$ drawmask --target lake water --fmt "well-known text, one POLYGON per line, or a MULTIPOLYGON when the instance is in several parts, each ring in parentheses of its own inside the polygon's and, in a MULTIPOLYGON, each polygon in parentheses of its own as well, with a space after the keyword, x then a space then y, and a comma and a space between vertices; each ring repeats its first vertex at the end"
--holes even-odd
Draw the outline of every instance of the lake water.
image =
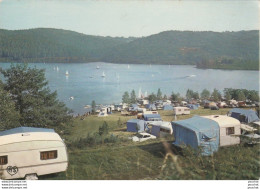
MULTIPOLYGON (((233 70, 197 69, 193 66, 188 66, 174 65, 170 66, 166 65, 151 65, 119 64, 103 63, 99 63, 75 63, 71 64, 53 63, 38 63, 36 64, 30 63, 29 66, 35 66, 38 68, 44 68, 46 71, 46 77, 49 82, 49 86, 52 91, 57 90, 59 99, 75 112, 81 114, 85 112, 84 106, 95 100, 97 104, 105 104, 120 103, 124 92, 127 91, 135 90, 137 95, 141 88, 142 94, 146 92, 149 94, 153 92, 156 94, 159 87, 163 94, 170 95, 173 91, 185 95, 188 88, 200 93, 205 88, 211 91, 215 88, 221 91, 225 88, 243 88, 253 90, 259 90, 259 71, 249 71, 233 70), (75 100, 69 100, 72 95, 75 100), (66 76, 66 71, 68 71, 70 75, 66 76), (103 71, 106 76, 102 77, 103 71), (96 69, 98 65, 100 69, 96 69), (57 66, 59 69, 57 72, 57 66)), ((6 63, 0 63, 0 67, 7 68, 12 64, 6 63)))

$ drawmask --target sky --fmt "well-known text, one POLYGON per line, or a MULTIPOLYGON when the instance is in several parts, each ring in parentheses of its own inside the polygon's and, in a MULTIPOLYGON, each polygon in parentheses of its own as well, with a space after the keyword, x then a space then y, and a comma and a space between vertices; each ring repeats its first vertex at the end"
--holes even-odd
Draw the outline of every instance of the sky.
POLYGON ((172 30, 207 31, 215 31, 219 32, 226 31, 255 30, 259 30, 259 4, 258 0, 174 0, 161 1, 157 0, 125 0, 121 1, 109 0, 19 0, 0 0, 0 28, 12 30, 36 28, 55 28, 75 31, 86 34, 93 35, 119 37, 130 37, 128 36, 139 37, 146 36, 164 31, 172 30))

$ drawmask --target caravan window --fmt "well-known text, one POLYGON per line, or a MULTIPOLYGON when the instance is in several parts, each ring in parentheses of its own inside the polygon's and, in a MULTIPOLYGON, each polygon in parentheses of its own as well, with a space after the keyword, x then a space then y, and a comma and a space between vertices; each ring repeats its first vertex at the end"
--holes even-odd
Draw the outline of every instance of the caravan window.
POLYGON ((45 151, 40 153, 40 158, 41 160, 56 159, 57 157, 57 150, 53 150, 55 151, 45 151))
POLYGON ((0 156, 0 165, 6 165, 8 162, 8 156, 0 156))
POLYGON ((235 133, 234 128, 235 127, 229 127, 227 128, 226 129, 226 135, 230 135, 235 133))

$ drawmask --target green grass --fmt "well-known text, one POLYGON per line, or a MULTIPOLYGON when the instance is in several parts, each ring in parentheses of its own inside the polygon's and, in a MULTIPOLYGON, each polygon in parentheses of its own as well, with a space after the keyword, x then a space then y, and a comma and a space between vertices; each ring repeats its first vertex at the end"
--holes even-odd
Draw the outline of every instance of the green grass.
MULTIPOLYGON (((259 146, 248 147, 243 144, 227 147, 220 148, 219 151, 212 156, 206 157, 195 155, 191 149, 187 149, 181 150, 173 146, 171 137, 166 139, 160 139, 152 140, 141 143, 135 143, 130 140, 119 141, 115 143, 100 144, 93 146, 85 146, 81 148, 69 148, 69 166, 67 172, 40 177, 40 179, 56 179, 60 180, 64 179, 73 180, 102 180, 106 179, 113 180, 160 179, 211 179, 230 180, 243 179, 250 180, 259 178, 259 146)), ((126 132, 126 121, 135 117, 123 117, 119 113, 115 113, 105 118, 99 118, 93 115, 85 118, 85 120, 75 119, 71 135, 67 136, 70 141, 77 140, 81 137, 85 137, 90 133, 95 133, 105 120, 110 127, 110 132, 123 138, 126 138, 134 134, 126 132), (120 117, 121 124, 117 124, 120 117)), ((220 114, 225 115, 229 109, 212 110, 200 108, 201 109, 191 111, 191 115, 178 116, 178 120, 188 118, 194 115, 201 115, 220 114)), ((173 121, 173 111, 159 111, 164 121, 173 121)))

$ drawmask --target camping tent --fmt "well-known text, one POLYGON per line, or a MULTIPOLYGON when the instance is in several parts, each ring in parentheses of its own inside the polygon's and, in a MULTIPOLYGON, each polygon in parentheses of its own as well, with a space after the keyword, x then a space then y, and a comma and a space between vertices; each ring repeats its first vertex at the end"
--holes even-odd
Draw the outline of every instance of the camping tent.
POLYGON ((163 106, 163 110, 173 110, 173 107, 170 105, 168 104, 163 106))
POLYGON ((127 131, 130 132, 140 132, 145 131, 146 127, 145 122, 143 120, 135 119, 130 119, 132 120, 128 120, 127 123, 127 131))
POLYGON ((198 109, 198 105, 192 104, 188 104, 187 107, 191 109, 198 109))
POLYGON ((148 104, 145 106, 147 110, 156 110, 156 108, 155 104, 148 104))
POLYGON ((253 110, 252 109, 248 110, 238 108, 234 108, 232 109, 228 112, 228 114, 229 116, 239 120, 241 122, 249 123, 257 121, 260 121, 260 120, 256 112, 253 110))
POLYGON ((192 118, 184 120, 172 122, 174 136, 175 140, 173 144, 178 145, 176 146, 188 145, 195 149, 201 148, 202 155, 209 155, 218 150, 219 144, 219 128, 218 123, 212 120, 205 118, 197 116, 192 117, 192 118))

